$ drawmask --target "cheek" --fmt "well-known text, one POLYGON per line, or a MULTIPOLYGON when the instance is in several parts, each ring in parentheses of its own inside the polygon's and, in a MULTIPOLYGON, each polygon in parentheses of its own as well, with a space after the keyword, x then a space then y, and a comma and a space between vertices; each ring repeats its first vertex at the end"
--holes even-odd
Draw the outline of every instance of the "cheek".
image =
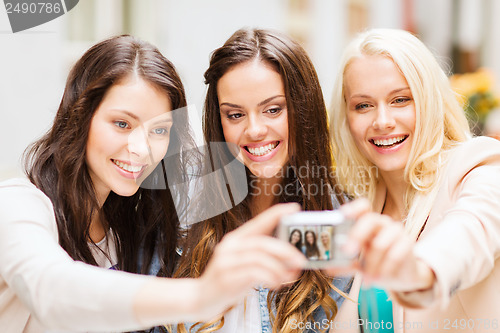
POLYGON ((359 115, 348 115, 347 120, 348 129, 350 132, 355 142, 358 143, 363 142, 366 136, 366 132, 369 126, 369 122, 367 118, 359 115))
POLYGON ((285 140, 288 140, 289 134, 289 127, 287 114, 286 113, 281 122, 281 130, 283 134, 283 136, 285 140))
POLYGON ((169 146, 169 140, 167 139, 163 139, 165 140, 160 140, 152 142, 150 142, 150 146, 151 152, 153 159, 153 161, 155 164, 159 162, 164 158, 169 146))
POLYGON ((414 109, 408 113, 407 125, 412 132, 416 131, 415 130, 416 124, 416 114, 414 109))
POLYGON ((86 147, 86 151, 87 159, 91 159, 95 157, 98 153, 104 150, 106 146, 101 143, 108 142, 112 143, 112 141, 108 141, 109 138, 107 134, 107 131, 96 123, 92 123, 89 132, 86 147), (97 134, 102 133, 99 135, 97 134))
POLYGON ((240 137, 243 131, 243 129, 238 126, 233 124, 228 124, 230 123, 226 121, 222 121, 222 124, 223 134, 226 142, 237 144, 240 137))

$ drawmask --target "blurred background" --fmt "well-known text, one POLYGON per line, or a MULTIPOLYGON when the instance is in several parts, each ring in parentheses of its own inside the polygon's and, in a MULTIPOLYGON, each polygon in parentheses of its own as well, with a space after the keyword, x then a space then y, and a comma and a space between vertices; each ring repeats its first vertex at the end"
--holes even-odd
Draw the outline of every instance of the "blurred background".
POLYGON ((276 29, 289 34, 303 45, 311 57, 318 73, 328 106, 339 59, 344 45, 358 32, 370 27, 401 28, 417 34, 438 56, 457 91, 461 94, 464 109, 474 121, 476 134, 500 135, 499 97, 497 83, 500 75, 500 0, 212 0, 80 0, 76 7, 66 14, 46 24, 18 33, 12 33, 6 11, 0 6, 0 180, 22 175, 20 158, 27 145, 42 135, 50 126, 63 93, 65 79, 72 65, 91 45, 109 36, 126 33, 135 35, 156 45, 164 55, 176 65, 187 90, 188 103, 197 114, 201 113, 205 91, 203 74, 208 65, 210 52, 221 45, 236 30, 244 26, 276 29))

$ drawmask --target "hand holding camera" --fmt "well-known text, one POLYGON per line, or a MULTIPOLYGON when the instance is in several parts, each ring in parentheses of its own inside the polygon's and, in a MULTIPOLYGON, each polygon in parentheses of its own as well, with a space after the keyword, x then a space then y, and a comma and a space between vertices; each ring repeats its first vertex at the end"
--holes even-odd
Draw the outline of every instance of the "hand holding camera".
POLYGON ((333 211, 304 211, 282 217, 278 230, 278 236, 279 238, 292 244, 305 255, 308 260, 304 268, 309 269, 317 269, 349 266, 357 255, 353 255, 346 252, 344 248, 348 239, 348 234, 353 223, 352 219, 346 218, 340 210, 333 211))

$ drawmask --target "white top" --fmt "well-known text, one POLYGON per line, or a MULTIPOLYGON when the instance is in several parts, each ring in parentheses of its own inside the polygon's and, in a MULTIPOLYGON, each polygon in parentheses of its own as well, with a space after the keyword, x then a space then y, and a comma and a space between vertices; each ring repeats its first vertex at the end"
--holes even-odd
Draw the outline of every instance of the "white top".
POLYGON ((232 333, 236 332, 241 333, 253 333, 262 331, 262 327, 260 311, 259 296, 259 290, 253 289, 244 300, 224 315, 225 321, 224 326, 216 332, 219 333, 232 333))
MULTIPOLYGON (((152 277, 138 275, 96 267, 72 260, 69 256, 59 245, 57 227, 51 201, 46 195, 25 179, 14 179, 0 183, 0 327, 2 332, 42 332, 42 327, 60 331, 66 330, 71 332, 84 331, 124 331, 142 328, 133 313, 133 299, 140 287, 152 277)), ((108 267, 112 264, 107 259, 103 260, 97 258, 102 266, 108 267)))
POLYGON ((90 250, 99 267, 108 268, 113 268, 113 269, 117 268, 117 263, 116 242, 112 234, 109 234, 100 241, 94 245, 95 244, 89 244, 90 250))

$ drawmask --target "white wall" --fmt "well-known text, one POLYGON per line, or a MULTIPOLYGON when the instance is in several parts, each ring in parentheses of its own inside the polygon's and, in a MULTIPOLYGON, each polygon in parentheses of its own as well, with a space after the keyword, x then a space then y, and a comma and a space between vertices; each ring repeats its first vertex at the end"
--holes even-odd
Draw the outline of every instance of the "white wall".
POLYGON ((424 42, 436 55, 440 55, 442 57, 450 57, 451 55, 453 33, 452 30, 452 0, 420 0, 415 1, 416 19, 417 28, 419 32, 419 36, 424 42))
POLYGON ((496 0, 489 0, 490 6, 487 18, 489 25, 489 29, 486 33, 485 47, 483 51, 483 60, 485 66, 491 68, 494 74, 497 81, 497 88, 500 92, 500 21, 498 15, 500 12, 500 1, 496 0))
POLYGON ((348 41, 347 34, 348 0, 338 0, 334 1, 328 0, 315 0, 312 5, 313 24, 310 37, 311 45, 309 52, 313 62, 316 68, 325 99, 327 107, 329 107, 333 90, 334 81, 338 70, 340 58, 344 47, 348 41))
POLYGON ((0 10, 0 112, 1 119, 0 126, 0 180, 14 176, 22 175, 20 168, 20 157, 27 145, 41 135, 49 128, 58 105, 63 89, 63 77, 61 73, 62 53, 62 40, 61 21, 57 19, 48 23, 25 32, 12 33, 6 12, 1 5, 0 10))
POLYGON ((369 0, 369 15, 370 19, 369 26, 371 28, 403 28, 403 0, 369 0))
POLYGON ((205 91, 203 80, 203 73, 208 68, 210 52, 221 46, 224 42, 233 32, 242 27, 262 27, 281 30, 285 29, 286 8, 284 0, 269 1, 265 0, 244 1, 238 0, 222 0, 206 1, 186 0, 182 1, 174 0, 159 1, 157 12, 160 32, 158 43, 164 55, 172 61, 177 68, 186 87, 188 103, 196 105, 197 109, 201 112, 205 91))

